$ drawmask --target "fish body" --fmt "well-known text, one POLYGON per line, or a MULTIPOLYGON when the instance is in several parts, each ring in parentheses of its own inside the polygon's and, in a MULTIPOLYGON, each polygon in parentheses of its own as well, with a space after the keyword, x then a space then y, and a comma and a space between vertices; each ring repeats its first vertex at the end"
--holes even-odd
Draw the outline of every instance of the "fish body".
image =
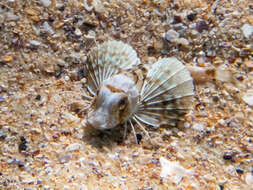
POLYGON ((175 125, 178 121, 183 120, 184 116, 192 106, 194 91, 192 79, 189 72, 183 64, 175 58, 164 58, 159 60, 151 66, 147 68, 147 72, 142 72, 141 67, 143 66, 134 49, 129 45, 119 41, 108 41, 92 49, 88 56, 88 60, 85 65, 87 72, 88 90, 94 98, 87 115, 87 124, 97 129, 104 130, 113 128, 120 124, 130 123, 133 128, 133 122, 138 124, 141 128, 143 124, 157 128, 162 124, 171 125, 175 125))

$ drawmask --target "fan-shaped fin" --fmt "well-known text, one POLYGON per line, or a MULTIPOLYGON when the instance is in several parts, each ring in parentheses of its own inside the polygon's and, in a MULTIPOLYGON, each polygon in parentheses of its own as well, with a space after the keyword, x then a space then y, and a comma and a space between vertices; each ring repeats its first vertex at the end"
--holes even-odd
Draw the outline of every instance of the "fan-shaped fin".
POLYGON ((132 69, 136 66, 140 64, 140 61, 135 50, 131 46, 120 41, 108 41, 92 49, 88 55, 88 58, 85 67, 87 71, 87 75, 88 87, 89 91, 94 95, 95 95, 98 89, 100 84, 105 80, 109 78, 113 75, 120 73, 122 71, 132 69))
POLYGON ((146 124, 150 125, 154 127, 158 127, 162 124, 175 125, 177 121, 182 120, 186 112, 191 108, 193 100, 194 93, 193 88, 193 84, 192 79, 189 72, 185 66, 181 62, 175 58, 166 58, 160 60, 153 64, 151 68, 148 72, 142 88, 140 96, 140 100, 137 111, 135 114, 136 118, 146 124))

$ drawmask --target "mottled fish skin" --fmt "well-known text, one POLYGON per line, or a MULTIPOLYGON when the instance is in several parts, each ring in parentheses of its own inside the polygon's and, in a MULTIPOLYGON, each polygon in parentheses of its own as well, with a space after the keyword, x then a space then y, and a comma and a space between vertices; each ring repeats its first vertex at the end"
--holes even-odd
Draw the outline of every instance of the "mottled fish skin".
POLYGON ((148 68, 146 72, 140 69, 142 65, 135 51, 132 47, 122 42, 116 41, 108 41, 91 50, 88 56, 88 60, 85 65, 88 75, 88 89, 94 98, 87 116, 87 124, 97 129, 103 130, 113 128, 120 124, 129 122, 133 129, 133 120, 139 127, 143 128, 142 124, 148 125, 156 128, 163 124, 170 125, 176 125, 177 122, 183 120, 185 115, 192 106, 194 93, 193 81, 188 70, 180 61, 175 58, 167 58, 161 59, 148 68))

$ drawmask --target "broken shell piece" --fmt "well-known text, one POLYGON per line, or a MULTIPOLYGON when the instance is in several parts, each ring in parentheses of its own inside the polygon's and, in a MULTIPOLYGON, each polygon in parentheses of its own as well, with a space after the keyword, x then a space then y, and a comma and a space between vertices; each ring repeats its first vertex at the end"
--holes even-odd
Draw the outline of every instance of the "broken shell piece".
POLYGON ((244 95, 242 99, 244 100, 244 102, 251 106, 253 106, 253 89, 251 89, 247 91, 245 95, 244 95))
POLYGON ((171 180, 172 182, 176 184, 180 184, 180 181, 181 183, 183 177, 187 176, 191 176, 195 173, 192 170, 186 169, 182 166, 181 166, 179 162, 174 161, 170 161, 166 159, 163 157, 160 158, 161 168, 161 172, 160 176, 163 178, 167 178, 171 180))
POLYGON ((214 78, 215 72, 214 68, 206 68, 195 66, 187 66, 188 69, 191 74, 191 75, 193 78, 195 83, 203 83, 211 81, 214 78))

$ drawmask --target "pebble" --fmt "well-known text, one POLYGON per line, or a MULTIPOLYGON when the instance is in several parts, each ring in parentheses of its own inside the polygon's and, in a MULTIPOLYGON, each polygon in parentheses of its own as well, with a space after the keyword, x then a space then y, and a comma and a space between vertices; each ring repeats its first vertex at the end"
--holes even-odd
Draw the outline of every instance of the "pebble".
POLYGON ((88 12, 92 10, 93 8, 92 4, 90 7, 87 3, 86 0, 83 0, 84 6, 85 8, 88 12))
POLYGON ((37 47, 40 46, 41 43, 39 41, 33 40, 29 40, 29 43, 33 46, 37 47))
POLYGON ((52 172, 54 170, 50 167, 47 167, 45 170, 46 173, 48 174, 52 172))
POLYGON ((249 24, 244 24, 241 28, 242 31, 244 36, 249 39, 250 37, 253 33, 253 26, 249 24))
POLYGON ((40 0, 40 2, 41 2, 43 6, 47 7, 51 5, 51 0, 40 0))
POLYGON ((192 13, 188 15, 187 14, 187 18, 189 21, 193 21, 196 17, 197 14, 196 13, 192 13))
POLYGON ((27 184, 31 184, 35 182, 35 180, 32 176, 28 175, 20 175, 21 181, 21 183, 27 184))
POLYGON ((78 28, 75 29, 75 33, 77 36, 81 36, 82 34, 81 30, 78 28))
POLYGON ((232 160, 233 157, 232 154, 228 153, 224 153, 223 158, 225 160, 232 160))
POLYGON ((5 98, 2 96, 0 96, 0 103, 3 102, 4 102, 5 98))
POLYGON ((0 140, 4 140, 7 136, 7 133, 5 133, 1 131, 0 132, 0 140))
POLYGON ((48 33, 52 35, 53 33, 54 35, 54 31, 53 28, 47 23, 49 22, 44 22, 42 26, 42 28, 48 32, 48 33))
POLYGON ((67 163, 71 158, 71 156, 67 154, 68 155, 63 155, 59 157, 59 160, 61 164, 67 163))
POLYGON ((8 12, 6 15, 6 21, 16 21, 20 19, 20 17, 16 15, 12 14, 14 13, 8 12))
POLYGON ((76 151, 80 149, 81 148, 81 144, 77 143, 75 143, 70 145, 66 148, 66 150, 67 152, 76 151))
POLYGON ((253 174, 251 173, 247 173, 245 177, 245 180, 248 185, 252 187, 253 185, 253 174))
POLYGON ((201 33, 205 30, 208 31, 209 30, 209 26, 205 21, 201 21, 199 22, 198 22, 196 26, 196 30, 200 33, 201 33))
POLYGON ((193 129, 194 129, 198 131, 203 131, 204 129, 204 128, 203 124, 197 123, 193 125, 193 129))
POLYGON ((185 47, 188 47, 189 45, 189 41, 187 39, 183 38, 179 38, 178 40, 177 38, 177 44, 179 44, 185 47))
POLYGON ((178 33, 174 30, 170 29, 172 30, 168 30, 167 33, 164 34, 164 39, 165 39, 170 42, 172 42, 179 38, 179 33, 178 33))
POLYGON ((236 172, 239 174, 243 174, 244 172, 242 169, 238 168, 237 167, 236 172))
POLYGON ((242 98, 244 101, 246 103, 251 106, 253 106, 253 89, 249 89, 242 98))

